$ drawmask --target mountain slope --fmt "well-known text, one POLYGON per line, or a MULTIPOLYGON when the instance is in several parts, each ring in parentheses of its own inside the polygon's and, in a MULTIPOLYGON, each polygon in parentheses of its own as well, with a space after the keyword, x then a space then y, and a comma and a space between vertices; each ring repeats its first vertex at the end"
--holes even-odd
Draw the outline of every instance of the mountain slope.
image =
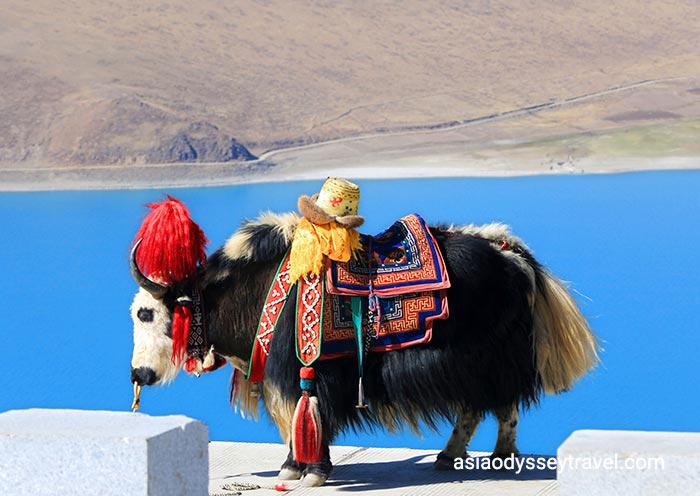
POLYGON ((645 80, 700 75, 700 53, 695 46, 700 36, 696 1, 651 0, 643 5, 631 0, 616 2, 594 0, 573 7, 570 2, 483 0, 468 3, 408 0, 404 2, 307 2, 239 0, 161 1, 39 0, 4 0, 0 9, 0 164, 24 167, 69 164, 113 164, 245 160, 268 149, 363 134, 453 122, 600 91, 645 80))

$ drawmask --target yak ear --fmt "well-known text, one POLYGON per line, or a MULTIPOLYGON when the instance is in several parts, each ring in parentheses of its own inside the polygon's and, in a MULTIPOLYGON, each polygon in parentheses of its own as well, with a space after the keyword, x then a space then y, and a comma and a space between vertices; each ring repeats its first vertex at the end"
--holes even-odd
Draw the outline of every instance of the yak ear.
POLYGON ((151 294, 155 299, 160 300, 164 299, 169 289, 169 287, 155 282, 144 275, 139 268, 136 262, 136 255, 138 248, 142 241, 140 238, 134 245, 130 254, 130 269, 132 276, 139 286, 151 294))

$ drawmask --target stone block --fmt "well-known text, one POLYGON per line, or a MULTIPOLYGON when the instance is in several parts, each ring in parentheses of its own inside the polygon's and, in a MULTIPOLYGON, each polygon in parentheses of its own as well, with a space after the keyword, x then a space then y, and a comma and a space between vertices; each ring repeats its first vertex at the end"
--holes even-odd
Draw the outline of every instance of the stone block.
POLYGON ((206 496, 208 492, 208 430, 204 424, 183 416, 154 417, 138 413, 97 411, 29 409, 0 413, 0 495, 37 495, 164 496, 186 495, 206 496))
POLYGON ((587 496, 629 494, 640 495, 700 495, 700 433, 623 431, 581 430, 573 433, 558 449, 558 472, 557 477, 560 496, 587 496))

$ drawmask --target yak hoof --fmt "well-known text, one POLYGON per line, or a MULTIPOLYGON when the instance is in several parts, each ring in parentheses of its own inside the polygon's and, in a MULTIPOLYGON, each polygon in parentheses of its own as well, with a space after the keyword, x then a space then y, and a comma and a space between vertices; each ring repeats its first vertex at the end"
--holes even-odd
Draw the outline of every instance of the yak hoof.
POLYGON ((327 476, 323 476, 318 474, 312 473, 308 473, 301 482, 301 486, 306 487, 318 487, 323 485, 327 481, 327 476))
MULTIPOLYGON (((454 462, 455 460, 442 452, 437 455, 437 459, 434 463, 433 468, 440 471, 450 471, 455 470, 454 462)), ((466 459, 468 454, 465 451, 461 457, 461 458, 466 459)))
POLYGON ((435 461, 433 466, 435 470, 442 471, 449 471, 454 470, 454 461, 451 461, 447 459, 439 459, 435 461))
POLYGON ((302 471, 291 468, 283 468, 278 475, 278 479, 285 481, 297 480, 301 479, 302 475, 303 475, 302 471))

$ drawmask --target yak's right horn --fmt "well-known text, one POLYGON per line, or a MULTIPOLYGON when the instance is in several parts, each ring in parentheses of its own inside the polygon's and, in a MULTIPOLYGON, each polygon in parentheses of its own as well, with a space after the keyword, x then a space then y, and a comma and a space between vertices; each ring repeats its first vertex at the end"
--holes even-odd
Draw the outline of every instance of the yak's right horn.
POLYGON ((157 283, 151 280, 142 273, 136 262, 136 253, 139 246, 143 239, 139 239, 134 245, 131 251, 130 258, 130 270, 132 276, 139 286, 150 293, 156 299, 160 300, 164 297, 168 290, 168 287, 157 283))

